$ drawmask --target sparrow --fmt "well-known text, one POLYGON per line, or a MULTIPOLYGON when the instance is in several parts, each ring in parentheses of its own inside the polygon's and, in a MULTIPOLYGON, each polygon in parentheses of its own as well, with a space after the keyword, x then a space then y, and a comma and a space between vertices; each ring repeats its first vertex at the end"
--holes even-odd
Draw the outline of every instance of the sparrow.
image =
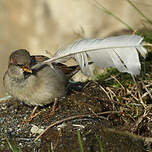
POLYGON ((9 94, 15 98, 19 100, 24 102, 25 104, 30 105, 42 106, 51 103, 56 98, 61 97, 66 95, 68 82, 69 78, 73 76, 80 68, 78 68, 79 66, 68 67, 65 65, 61 63, 52 63, 51 65, 45 64, 37 68, 33 69, 31 68, 36 64, 42 62, 48 59, 48 57, 42 56, 31 56, 29 52, 24 49, 20 49, 15 51, 10 55, 8 64, 8 68, 4 75, 3 79, 3 83, 4 87, 9 94))

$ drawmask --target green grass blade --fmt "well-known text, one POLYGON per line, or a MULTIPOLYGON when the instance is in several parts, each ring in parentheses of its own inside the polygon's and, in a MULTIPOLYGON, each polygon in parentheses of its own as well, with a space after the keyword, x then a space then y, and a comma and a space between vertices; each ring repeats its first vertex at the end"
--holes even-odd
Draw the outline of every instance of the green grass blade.
POLYGON ((19 152, 21 152, 21 145, 19 145, 19 152))
POLYGON ((128 30, 134 31, 134 30, 131 26, 126 23, 113 13, 109 10, 106 8, 100 3, 96 0, 94 1, 96 2, 98 7, 104 10, 104 12, 111 16, 117 20, 128 28, 128 30))
POLYGON ((51 152, 50 148, 48 146, 48 152, 51 152))
POLYGON ((13 147, 9 141, 7 137, 5 138, 7 142, 9 147, 12 151, 13 152, 17 152, 13 147))
POLYGON ((99 144, 100 152, 104 152, 103 149, 101 141, 97 135, 96 134, 96 138, 99 144))
POLYGON ((78 141, 80 146, 80 152, 84 152, 82 140, 81 139, 80 130, 77 130, 78 137, 78 141))
POLYGON ((129 0, 127 0, 130 5, 144 18, 148 23, 152 24, 152 20, 151 20, 144 15, 134 4, 132 4, 134 3, 129 0))

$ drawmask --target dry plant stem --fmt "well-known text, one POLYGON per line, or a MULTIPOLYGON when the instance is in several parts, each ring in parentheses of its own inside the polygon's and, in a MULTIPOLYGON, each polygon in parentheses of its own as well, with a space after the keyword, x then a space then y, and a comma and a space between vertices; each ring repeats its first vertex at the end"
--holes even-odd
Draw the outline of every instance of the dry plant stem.
POLYGON ((148 113, 146 109, 145 108, 143 115, 140 116, 133 127, 132 127, 131 131, 134 132, 136 131, 139 125, 147 115, 148 113))
POLYGON ((147 83, 146 87, 151 87, 152 85, 152 83, 148 84, 147 83))
POLYGON ((149 105, 145 108, 150 109, 152 108, 152 104, 147 104, 149 105))
POLYGON ((152 138, 146 137, 144 137, 145 142, 149 142, 152 143, 152 138))
POLYGON ((107 89, 109 92, 110 97, 112 102, 113 110, 117 110, 116 109, 114 102, 114 97, 116 97, 116 95, 108 86, 107 89))
POLYGON ((152 100, 152 95, 148 89, 147 88, 143 81, 141 80, 143 86, 145 90, 146 90, 152 100))
POLYGON ((126 89, 124 87, 120 82, 115 76, 111 76, 118 84, 119 82, 119 84, 122 88, 124 90, 126 89))
POLYGON ((107 91, 100 85, 100 87, 105 93, 109 99, 111 102, 112 100, 107 91))
POLYGON ((112 101, 115 101, 113 99, 114 95, 116 98, 116 95, 108 86, 107 89, 108 90, 111 97, 112 101))
POLYGON ((84 114, 72 116, 65 118, 61 120, 59 120, 53 123, 46 128, 41 134, 36 137, 34 141, 37 141, 48 129, 52 127, 60 124, 66 121, 72 120, 75 119, 89 117, 87 118, 99 117, 100 115, 109 114, 119 114, 123 112, 121 111, 107 111, 105 112, 97 113, 96 115, 94 114, 84 114))
POLYGON ((131 99, 126 97, 122 97, 120 98, 127 101, 131 101, 131 99))
MULTIPOLYGON (((144 111, 143 115, 140 116, 136 122, 134 126, 131 130, 132 132, 136 131, 138 126, 149 113, 151 108, 152 108, 152 104, 148 105, 144 110, 144 111)), ((148 138, 148 139, 152 139, 152 138, 148 138)))
POLYGON ((147 105, 143 102, 140 92, 140 90, 134 76, 132 75, 131 75, 133 79, 133 80, 135 83, 137 88, 137 92, 139 96, 139 99, 141 100, 139 100, 142 105, 144 108, 145 110, 147 105))
MULTIPOLYGON (((136 122, 134 126, 131 130, 132 132, 136 131, 139 125, 143 120, 149 113, 151 108, 152 108, 152 104, 150 104, 147 106, 146 107, 144 110, 144 111, 143 115, 140 116, 136 122)), ((148 138, 151 139, 152 139, 152 138, 148 138)))
POLYGON ((138 91, 138 95, 139 95, 140 102, 144 108, 145 110, 147 106, 143 101, 139 90, 138 91))
POLYGON ((152 47, 152 44, 150 43, 148 43, 144 42, 143 46, 148 46, 152 47))
POLYGON ((150 94, 147 92, 145 92, 142 96, 141 98, 143 99, 144 98, 148 95, 150 94))
POLYGON ((88 86, 89 86, 91 82, 90 81, 88 82, 87 83, 83 88, 84 89, 88 86))
MULTIPOLYGON (((108 93, 100 84, 99 86, 105 93, 111 102, 114 103, 113 96, 113 95, 116 96, 114 92, 110 89, 108 87, 106 88, 110 91, 108 93)), ((114 105, 113 103, 113 109, 116 109, 114 105)))
POLYGON ((56 141, 54 145, 54 150, 55 150, 59 142, 59 138, 61 135, 61 129, 59 129, 59 130, 56 141))
POLYGON ((134 100, 139 101, 139 99, 133 94, 130 95, 134 98, 132 99, 136 99, 134 100))

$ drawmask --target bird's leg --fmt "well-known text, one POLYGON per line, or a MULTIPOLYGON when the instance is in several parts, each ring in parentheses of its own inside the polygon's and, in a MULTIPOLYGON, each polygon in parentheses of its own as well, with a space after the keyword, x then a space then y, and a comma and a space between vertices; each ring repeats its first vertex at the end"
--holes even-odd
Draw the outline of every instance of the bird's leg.
MULTIPOLYGON (((37 111, 38 106, 35 106, 32 112, 27 120, 29 122, 35 117, 40 114, 41 111, 35 114, 36 109, 37 111)), ((56 110, 57 98, 55 98, 52 108, 52 109, 49 115, 50 116, 54 114, 56 110)))
POLYGON ((57 107, 57 98, 55 98, 52 106, 51 111, 48 112, 47 115, 44 120, 46 122, 48 122, 49 118, 53 116, 55 113, 57 111, 61 108, 60 105, 57 107))
POLYGON ((55 112, 55 110, 57 102, 57 98, 55 98, 55 100, 53 104, 51 112, 50 112, 49 116, 53 115, 55 112))
MULTIPOLYGON (((35 106, 30 115, 27 119, 22 121, 21 123, 21 127, 24 123, 29 122, 34 118, 42 112, 40 111, 35 114, 36 109, 37 111, 38 106, 35 106)), ((52 108, 51 112, 50 112, 49 116, 52 116, 55 112, 56 110, 57 98, 55 98, 52 108)))
POLYGON ((30 113, 30 117, 33 117, 35 113, 36 109, 37 111, 38 106, 35 106, 31 114, 30 113))
POLYGON ((27 118, 27 122, 29 122, 34 118, 42 112, 40 111, 36 113, 34 112, 37 110, 38 106, 35 106, 30 115, 28 119, 27 118))
POLYGON ((29 122, 35 117, 41 113, 41 111, 39 111, 39 112, 35 114, 36 109, 37 111, 38 106, 35 106, 30 115, 28 118, 28 119, 22 121, 21 124, 22 125, 27 122, 29 122))

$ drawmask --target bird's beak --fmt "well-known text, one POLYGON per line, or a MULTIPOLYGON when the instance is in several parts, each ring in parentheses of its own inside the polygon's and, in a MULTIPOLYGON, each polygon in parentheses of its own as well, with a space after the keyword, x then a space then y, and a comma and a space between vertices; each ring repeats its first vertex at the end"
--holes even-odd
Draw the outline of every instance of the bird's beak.
POLYGON ((32 73, 32 70, 27 66, 23 66, 22 68, 24 72, 31 73, 32 73))

